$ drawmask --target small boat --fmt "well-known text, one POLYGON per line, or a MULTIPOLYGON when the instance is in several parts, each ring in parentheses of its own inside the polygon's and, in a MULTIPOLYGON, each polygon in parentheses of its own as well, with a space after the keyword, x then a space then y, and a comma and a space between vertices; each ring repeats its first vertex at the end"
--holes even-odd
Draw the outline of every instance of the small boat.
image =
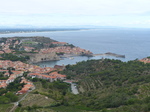
POLYGON ((71 57, 68 59, 72 60, 75 58, 71 57))

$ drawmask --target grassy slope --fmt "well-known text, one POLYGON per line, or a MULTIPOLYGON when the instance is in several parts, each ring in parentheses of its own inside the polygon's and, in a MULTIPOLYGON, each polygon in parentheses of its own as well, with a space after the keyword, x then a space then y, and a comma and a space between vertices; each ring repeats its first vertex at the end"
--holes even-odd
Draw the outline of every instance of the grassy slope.
POLYGON ((84 112, 79 109, 75 109, 77 108, 67 106, 67 107, 65 106, 51 107, 49 106, 57 103, 57 101, 52 98, 49 97, 55 97, 57 99, 58 96, 58 102, 60 101, 59 99, 60 93, 57 92, 59 91, 47 89, 43 88, 41 82, 35 82, 36 89, 30 93, 28 95, 21 103, 22 106, 17 108, 15 111, 16 112, 25 111, 30 112, 42 112, 40 111, 49 112, 84 112), (48 95, 50 94, 49 91, 53 91, 53 94, 55 95, 48 95), (37 92, 38 90, 39 94, 35 94, 33 93, 37 92), (29 108, 34 108, 36 109, 32 109, 29 111, 29 108))
POLYGON ((29 107, 34 106, 41 106, 42 107, 49 106, 54 102, 55 102, 53 99, 49 98, 46 96, 39 94, 34 94, 35 90, 36 91, 44 93, 48 93, 48 90, 43 88, 42 87, 41 83, 40 82, 36 82, 38 83, 35 83, 36 89, 28 94, 26 98, 21 102, 23 108, 24 107, 31 106, 29 107))
POLYGON ((9 112, 9 111, 13 106, 13 104, 0 104, 0 112, 9 112))

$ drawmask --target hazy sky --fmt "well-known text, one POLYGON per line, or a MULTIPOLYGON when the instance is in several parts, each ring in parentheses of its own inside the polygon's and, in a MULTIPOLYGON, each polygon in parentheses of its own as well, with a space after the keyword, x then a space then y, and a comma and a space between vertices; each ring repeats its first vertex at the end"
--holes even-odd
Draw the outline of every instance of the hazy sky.
POLYGON ((50 26, 48 27, 55 26, 71 26, 86 25, 107 26, 111 26, 132 27, 139 27, 150 28, 150 0, 2 0, 0 4, 0 25, 1 27, 6 26, 13 26, 17 27, 22 26, 36 26, 41 27, 50 26))

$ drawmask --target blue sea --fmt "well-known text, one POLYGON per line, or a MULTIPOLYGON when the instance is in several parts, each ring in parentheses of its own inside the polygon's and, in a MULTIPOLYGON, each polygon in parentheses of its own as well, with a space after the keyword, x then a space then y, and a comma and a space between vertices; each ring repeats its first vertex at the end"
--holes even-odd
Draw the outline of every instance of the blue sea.
POLYGON ((124 61, 128 61, 131 60, 140 59, 145 57, 150 56, 150 29, 130 29, 124 28, 116 29, 118 28, 115 29, 93 29, 87 30, 71 31, 67 31, 41 32, 21 33, 1 34, 0 33, 0 37, 7 37, 22 36, 26 37, 27 36, 43 36, 48 37, 55 40, 63 42, 67 42, 76 46, 89 50, 95 54, 100 54, 108 52, 110 52, 118 54, 125 55, 125 58, 119 58, 108 56, 98 56, 90 58, 82 56, 75 57, 74 59, 65 58, 65 59, 58 61, 42 62, 37 64, 43 67, 48 66, 52 67, 55 65, 59 65, 76 64, 76 62, 77 62, 90 59, 101 59, 102 57, 104 58, 117 59, 124 61))

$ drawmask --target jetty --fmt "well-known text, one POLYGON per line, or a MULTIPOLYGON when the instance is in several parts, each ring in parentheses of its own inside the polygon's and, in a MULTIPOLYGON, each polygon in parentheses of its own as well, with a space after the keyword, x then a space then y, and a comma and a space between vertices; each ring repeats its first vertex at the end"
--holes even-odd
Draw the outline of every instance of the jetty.
POLYGON ((121 58, 125 58, 125 55, 115 54, 117 53, 106 52, 108 53, 100 54, 93 54, 93 56, 112 56, 121 58))

